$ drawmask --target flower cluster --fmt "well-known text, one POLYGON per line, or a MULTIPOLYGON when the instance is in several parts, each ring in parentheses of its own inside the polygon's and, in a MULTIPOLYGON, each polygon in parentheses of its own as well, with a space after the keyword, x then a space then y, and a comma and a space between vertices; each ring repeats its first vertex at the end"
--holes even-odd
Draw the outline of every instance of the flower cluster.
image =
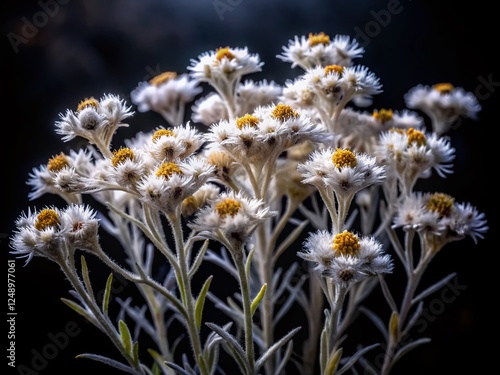
POLYGON ((57 153, 29 174, 30 201, 49 193, 58 196, 67 206, 30 209, 19 216, 11 241, 12 254, 29 262, 36 256, 58 263, 77 300, 62 299, 71 308, 87 319, 107 336, 121 356, 119 361, 107 355, 81 354, 127 373, 140 375, 167 374, 210 375, 235 371, 247 375, 299 372, 305 375, 365 372, 388 375, 397 359, 427 339, 406 340, 422 312, 425 297, 446 283, 446 276, 414 295, 429 264, 448 243, 469 238, 475 243, 488 231, 486 216, 470 203, 458 203, 447 193, 417 191, 419 179, 444 178, 452 172, 456 151, 447 135, 457 121, 475 119, 480 107, 474 95, 449 83, 412 87, 405 96, 407 109, 373 108, 373 97, 383 92, 379 78, 367 67, 356 62, 365 52, 349 35, 330 36, 322 32, 293 38, 276 58, 301 71, 294 79, 281 84, 269 80, 255 81, 246 77, 262 70, 263 61, 246 47, 221 47, 201 54, 180 74, 168 70, 131 90, 131 100, 139 112, 155 111, 166 124, 145 128, 116 148, 110 142, 120 127, 128 126, 135 112, 122 98, 107 93, 101 99, 87 98, 62 114, 54 126, 65 142, 81 137, 88 143, 86 148, 57 153), (379 286, 392 315, 388 321, 374 312, 367 315, 376 327, 386 331, 370 345, 356 345, 356 352, 344 352, 344 341, 349 339, 349 329, 362 310, 367 296, 379 286), (95 299, 85 256, 94 256, 108 266, 111 273, 102 302, 95 299), (111 299, 110 290, 113 275, 119 275, 136 285, 144 301, 111 299), (101 244, 101 229, 116 237, 127 260, 125 267, 115 261, 101 244), (405 271, 407 288, 401 300, 393 296, 389 277, 398 266, 405 271), (220 295, 210 290, 213 278, 224 278, 223 272, 237 281, 237 291, 220 295), (198 271, 209 266, 221 268, 198 285, 198 271), (287 317, 299 308, 307 317, 306 328, 287 317), (180 324, 186 335, 174 341, 169 333, 171 324, 180 324), (220 310, 219 321, 208 321, 204 312, 211 307, 220 310), (166 278, 159 278, 151 264, 160 264, 169 270, 166 278), (141 341, 145 334, 156 347, 144 350, 141 341), (385 360, 376 365, 369 362, 378 350, 385 360), (295 333, 304 328, 307 339, 301 346, 295 333), (119 304, 119 315, 112 317, 108 305, 119 304), (94 210, 86 197, 91 197, 102 210, 94 210), (188 353, 176 348, 185 341, 188 353), (277 335, 283 325, 289 333, 277 335))

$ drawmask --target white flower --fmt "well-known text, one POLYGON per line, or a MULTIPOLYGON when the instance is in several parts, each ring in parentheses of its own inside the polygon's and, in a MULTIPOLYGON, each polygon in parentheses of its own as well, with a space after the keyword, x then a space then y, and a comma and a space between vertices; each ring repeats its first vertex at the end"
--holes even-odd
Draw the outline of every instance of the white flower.
POLYGON ((10 241, 10 247, 14 250, 10 253, 20 258, 27 258, 25 264, 26 264, 35 256, 45 257, 51 260, 56 261, 64 258, 64 235, 61 229, 60 214, 59 209, 52 207, 48 207, 40 211, 33 210, 33 212, 29 209, 27 214, 23 213, 16 221, 16 229, 10 241))
POLYGON ((118 127, 128 127, 128 124, 121 122, 126 118, 131 117, 133 113, 123 100, 114 95, 105 95, 99 100, 92 97, 80 102, 76 111, 67 110, 65 114, 59 113, 60 120, 56 121, 56 133, 61 134, 63 141, 68 141, 78 136, 87 139, 92 144, 96 145, 103 155, 109 155, 109 149, 114 134, 118 127))
POLYGON ((221 96, 214 92, 212 92, 207 95, 197 100, 192 107, 193 114, 192 117, 195 122, 198 122, 208 126, 220 121, 224 119, 228 120, 228 111, 225 103, 221 96))
POLYGON ((405 230, 413 229, 420 233, 426 244, 425 248, 431 252, 437 252, 446 244, 453 241, 460 240, 469 235, 476 244, 478 238, 483 238, 483 234, 488 230, 487 222, 484 213, 479 213, 476 208, 469 203, 456 203, 454 198, 445 193, 426 193, 416 192, 407 197, 397 205, 398 210, 393 223, 393 228, 401 227, 405 230))
POLYGON ((436 235, 440 235, 445 232, 445 227, 439 220, 439 215, 437 212, 426 209, 422 193, 419 192, 413 193, 403 199, 397 206, 397 211, 393 221, 392 227, 395 228, 401 227, 405 231, 411 230, 420 231, 425 231, 436 235))
POLYGON ((98 242, 99 238, 98 233, 99 221, 96 217, 96 212, 91 207, 84 205, 71 205, 61 212, 60 219, 60 224, 62 229, 67 237, 74 246, 80 249, 88 251, 97 251, 99 246, 98 242))
POLYGON ((59 195, 68 203, 78 203, 79 197, 71 193, 80 192, 84 189, 80 182, 80 177, 88 175, 93 167, 90 153, 84 150, 74 151, 72 149, 68 155, 62 152, 49 159, 48 163, 32 170, 27 181, 28 185, 32 186, 32 190, 28 196, 30 200, 36 199, 47 193, 59 195))
POLYGON ((331 278, 332 282, 346 288, 353 284, 360 282, 372 276, 392 272, 393 266, 390 256, 384 253, 382 249, 382 245, 373 238, 369 237, 360 238, 352 232, 346 231, 335 234, 322 230, 309 235, 303 246, 304 250, 298 253, 298 256, 315 264, 314 269, 318 271, 322 276, 331 278))
POLYGON ((144 145, 145 152, 157 162, 170 161, 177 159, 184 159, 194 154, 204 143, 203 135, 188 123, 187 124, 178 126, 171 128, 158 127, 144 145))
POLYGON ((252 113, 257 107, 271 105, 277 102, 282 91, 282 87, 273 81, 269 82, 266 80, 255 82, 251 80, 246 80, 240 84, 237 90, 238 100, 237 98, 238 110, 238 115, 242 116, 248 113, 252 113))
POLYGON ((234 82, 239 80, 242 76, 260 71, 263 64, 257 54, 250 54, 247 47, 242 48, 238 47, 231 48, 225 47, 213 51, 205 52, 198 56, 198 60, 191 59, 191 65, 186 68, 190 71, 192 77, 197 80, 203 82, 210 82, 217 86, 216 82, 220 80, 228 82, 234 82))
POLYGON ((140 82, 136 88, 131 93, 131 99, 133 103, 137 105, 140 112, 153 111, 162 115, 169 124, 173 126, 178 126, 183 122, 184 112, 186 104, 194 100, 197 95, 202 92, 202 88, 198 86, 198 82, 191 79, 188 74, 182 74, 178 76, 175 72, 165 72, 156 76, 147 82, 140 82))
POLYGON ((354 152, 347 149, 338 149, 326 148, 327 149, 317 150, 312 152, 310 158, 304 163, 299 164, 297 168, 303 177, 302 183, 314 185, 320 190, 331 189, 340 197, 347 196, 353 196, 356 192, 374 184, 381 184, 385 178, 385 167, 376 164, 376 158, 363 153, 354 152))
POLYGON ((455 87, 449 83, 441 83, 430 86, 419 85, 411 89, 405 95, 405 99, 406 103, 409 108, 418 109, 422 111, 432 119, 432 130, 439 135, 441 135, 449 131, 453 125, 461 118, 477 119, 477 113, 481 110, 481 106, 474 95, 460 87, 455 87))
POLYGON ((229 191, 231 192, 222 192, 216 199, 212 201, 198 212, 195 218, 189 225, 192 229, 196 231, 198 236, 202 238, 213 239, 231 247, 238 247, 249 239, 250 236, 258 226, 271 217, 278 213, 274 211, 270 211, 265 205, 264 201, 250 198, 248 198, 239 192, 229 191))
POLYGON ((418 178, 425 178, 429 177, 433 168, 442 178, 452 172, 451 163, 455 156, 455 151, 451 146, 448 139, 440 138, 435 134, 426 134, 419 130, 412 128, 405 130, 392 130, 382 133, 380 136, 379 144, 375 151, 381 163, 387 165, 389 172, 397 177, 403 185, 405 191, 410 192, 415 183, 418 178))
POLYGON ((350 66, 353 60, 362 56, 364 49, 360 47, 357 41, 345 35, 336 35, 332 41, 328 35, 321 32, 317 34, 310 33, 307 37, 303 35, 302 37, 295 36, 293 40, 290 40, 288 45, 283 47, 283 52, 275 57, 283 61, 292 63, 292 68, 298 66, 305 70, 318 66, 324 67, 333 64, 345 66, 350 66))
POLYGON ((214 167, 197 157, 191 157, 185 160, 170 162, 164 162, 158 165, 158 167, 143 178, 138 184, 137 189, 143 202, 150 205, 155 208, 169 214, 175 213, 180 206, 183 200, 195 193, 198 189, 206 183, 214 171, 214 167))
POLYGON ((366 105, 371 104, 371 97, 382 92, 382 86, 378 77, 374 73, 370 72, 368 68, 360 65, 357 65, 352 67, 347 67, 343 69, 342 74, 339 80, 339 85, 341 86, 345 96, 350 100, 356 97, 363 99, 362 105, 366 105))
POLYGON ((233 158, 242 163, 253 163, 259 166, 270 158, 276 159, 284 150, 301 143, 309 141, 316 143, 329 142, 332 137, 323 126, 312 122, 308 116, 301 114, 282 102, 278 104, 258 107, 252 114, 247 114, 230 121, 223 120, 210 128, 210 132, 206 135, 206 139, 209 143, 208 147, 223 147, 233 158))

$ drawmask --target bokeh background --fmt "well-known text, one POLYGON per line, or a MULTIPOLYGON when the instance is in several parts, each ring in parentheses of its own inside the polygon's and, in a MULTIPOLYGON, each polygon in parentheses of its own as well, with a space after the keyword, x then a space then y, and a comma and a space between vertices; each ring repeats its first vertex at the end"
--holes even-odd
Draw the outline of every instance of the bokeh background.
MULTIPOLYGON (((24 183, 33 167, 46 163, 49 157, 73 147, 78 143, 64 144, 54 130, 58 114, 76 106, 82 98, 110 93, 118 94, 130 102, 130 93, 138 83, 166 70, 185 72, 191 58, 222 46, 247 46, 252 53, 258 53, 265 63, 263 72, 248 78, 273 80, 280 84, 299 73, 276 57, 294 36, 323 31, 331 36, 345 34, 357 39, 366 50, 361 62, 377 75, 384 87, 384 92, 374 98, 373 108, 404 109, 403 95, 417 84, 431 85, 438 82, 450 82, 476 94, 483 109, 477 121, 465 120, 450 133, 452 145, 458 150, 453 174, 426 187, 453 195, 460 202, 469 201, 485 214, 491 229, 476 246, 470 238, 450 245, 434 260, 424 281, 429 284, 452 272, 458 272, 450 303, 432 304, 424 334, 433 341, 408 354, 394 370, 394 374, 492 373, 488 370, 498 362, 494 359, 498 327, 494 311, 498 294, 497 257, 497 199, 495 185, 497 166, 495 132, 499 99, 500 77, 497 54, 499 32, 495 9, 485 0, 466 3, 451 1, 383 0, 368 1, 322 0, 299 1, 293 0, 186 0, 182 1, 154 0, 41 0, 4 3, 2 38, 3 109, 1 158, 2 170, 0 245, 4 259, 10 259, 8 241, 18 215, 29 207, 63 203, 51 196, 32 202, 28 201, 29 187, 24 183)), ((68 297, 69 285, 55 265, 44 259, 36 258, 24 268, 21 260, 16 261, 16 364, 25 366, 24 370, 7 368, 9 374, 89 373, 94 370, 114 375, 112 368, 74 357, 83 352, 115 354, 108 340, 61 302, 60 297, 68 297), (63 331, 68 339, 54 353, 46 349, 63 331), (51 358, 39 359, 38 354, 45 350, 51 358)), ((155 113, 137 113, 130 122, 131 127, 119 131, 115 144, 141 130, 149 130, 164 123, 155 113)), ((107 273, 96 264, 93 276, 103 285, 107 273)), ((117 286, 117 294, 124 298, 131 291, 129 285, 117 286)), ((354 333, 366 336, 374 333, 366 327, 354 333)))

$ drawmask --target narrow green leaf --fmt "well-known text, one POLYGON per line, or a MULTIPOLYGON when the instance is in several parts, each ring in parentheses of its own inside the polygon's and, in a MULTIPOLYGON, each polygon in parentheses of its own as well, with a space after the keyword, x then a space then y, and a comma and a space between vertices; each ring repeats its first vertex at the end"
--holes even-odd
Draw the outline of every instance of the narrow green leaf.
POLYGON ((399 316, 397 312, 393 311, 390 318, 388 330, 390 338, 396 342, 398 342, 400 337, 399 324, 399 316))
POLYGON ((159 365, 155 362, 154 362, 152 366, 151 371, 153 374, 154 375, 161 375, 161 369, 159 365))
POLYGON ((126 324, 123 320, 119 320, 119 329, 121 340, 127 353, 132 354, 132 340, 129 329, 128 328, 126 324))
POLYGON ((189 275, 188 276, 189 278, 193 277, 196 272, 201 264, 205 254, 208 248, 209 242, 208 238, 204 243, 201 248, 197 254, 195 259, 189 271, 189 275))
POLYGON ((246 261, 245 268, 247 278, 249 274, 250 276, 250 269, 253 256, 253 255, 255 251, 255 247, 249 251, 246 261))
POLYGON ((91 284, 89 275, 88 268, 85 257, 82 254, 81 258, 82 274, 82 275, 86 289, 89 295, 92 299, 93 300, 95 300, 92 287, 91 284))
POLYGON ((91 321, 93 319, 92 318, 88 312, 75 302, 65 298, 61 298, 61 301, 64 303, 79 314, 91 321))
POLYGON ((132 354, 133 360, 135 365, 138 366, 139 364, 139 343, 137 340, 133 345, 132 354))
POLYGON ((251 315, 253 316, 257 308, 264 296, 267 289, 267 283, 264 283, 261 288, 259 292, 254 299, 251 304, 251 315))
POLYGON ((105 289, 102 304, 102 308, 103 312, 107 317, 108 313, 108 309, 109 301, 111 293, 111 289, 113 277, 113 275, 111 272, 107 280, 105 289))
POLYGON ((207 279, 204 284, 196 301, 195 310, 195 319, 196 325, 198 330, 200 330, 201 326, 203 310, 204 305, 207 293, 208 293, 209 287, 213 278, 211 274, 207 279))
POLYGON ((320 339, 320 365, 321 373, 324 373, 327 364, 328 344, 328 329, 326 326, 322 331, 320 339))
POLYGON ((327 375, 334 375, 340 360, 342 356, 343 349, 339 348, 336 352, 331 355, 328 361, 324 374, 327 375))

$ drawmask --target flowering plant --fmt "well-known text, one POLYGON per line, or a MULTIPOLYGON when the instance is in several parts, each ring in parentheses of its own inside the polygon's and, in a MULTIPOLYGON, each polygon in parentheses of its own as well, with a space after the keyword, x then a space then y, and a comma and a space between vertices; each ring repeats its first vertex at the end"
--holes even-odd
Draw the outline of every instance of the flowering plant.
POLYGON ((475 244, 488 229, 484 215, 468 202, 458 203, 447 193, 416 191, 420 179, 450 175, 455 152, 447 135, 460 118, 474 119, 481 108, 473 94, 449 83, 414 87, 405 96, 407 108, 400 111, 383 108, 369 111, 373 96, 383 92, 379 78, 365 66, 354 63, 365 53, 357 42, 346 35, 311 34, 293 38, 276 57, 301 72, 282 85, 266 80, 256 82, 243 77, 262 70, 263 62, 246 48, 225 47, 204 53, 191 61, 186 73, 164 72, 131 91, 131 100, 139 112, 155 111, 166 123, 138 133, 119 147, 112 145, 113 135, 136 114, 123 98, 111 94, 83 99, 75 110, 66 110, 55 125, 64 142, 79 137, 89 141, 85 148, 56 155, 29 175, 31 201, 47 193, 61 197, 67 206, 30 209, 19 216, 10 244, 14 255, 26 258, 43 257, 57 263, 72 288, 71 298, 62 301, 105 334, 121 356, 117 359, 97 353, 80 354, 130 374, 222 374, 235 367, 242 374, 280 374, 298 370, 303 374, 338 374, 362 369, 368 373, 386 375, 407 352, 431 339, 409 337, 429 295, 446 285, 455 274, 448 275, 430 285, 421 286, 422 277, 431 261, 449 242, 471 238, 475 244), (380 338, 345 351, 350 329, 360 313, 366 315, 380 331, 380 338), (89 254, 103 262, 110 270, 102 299, 97 296, 87 261, 89 254), (136 285, 143 301, 123 300, 112 296, 111 285, 116 274, 136 285), (126 261, 123 265, 101 246, 100 230, 112 235, 121 246, 126 261), (367 297, 379 287, 390 314, 382 317, 366 305, 367 297), (396 295, 387 279, 397 266, 403 268, 407 282, 402 296, 396 295), (227 276, 237 290, 211 291, 211 280, 227 276), (198 284, 197 275, 210 263, 221 269, 198 284), (206 318, 210 306, 223 313, 223 324, 206 318), (299 311, 308 319, 305 327, 285 319, 299 311), (186 334, 178 339, 170 334, 173 325, 180 325, 186 334), (182 340, 188 341, 188 353, 176 350, 182 340), (384 360, 375 364, 369 359, 378 351, 384 360), (110 305, 119 304, 119 314, 112 315, 110 305), (167 266, 168 272, 158 272, 156 265, 167 266), (190 102, 189 120, 184 122, 190 102), (284 325, 287 332, 278 335, 284 325), (298 332, 306 336, 300 342, 298 332))

